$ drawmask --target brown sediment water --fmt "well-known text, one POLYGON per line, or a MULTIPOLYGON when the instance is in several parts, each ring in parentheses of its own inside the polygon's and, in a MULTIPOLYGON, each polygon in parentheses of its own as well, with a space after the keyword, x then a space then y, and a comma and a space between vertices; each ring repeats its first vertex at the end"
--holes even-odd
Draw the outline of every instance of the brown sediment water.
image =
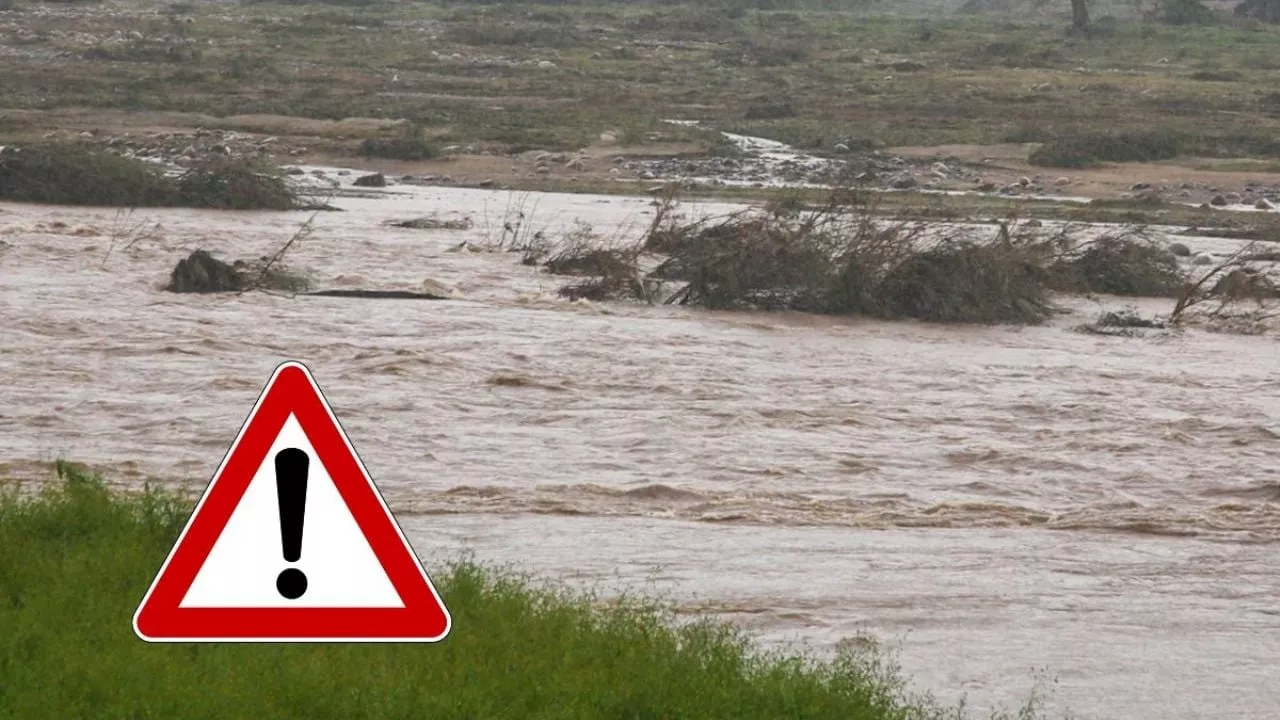
MULTIPOLYGON (((130 220, 105 209, 0 204, 0 472, 37 480, 58 456, 102 466, 117 483, 159 476, 197 489, 207 483, 276 364, 292 358, 308 363, 363 460, 429 567, 466 552, 554 579, 658 591, 686 608, 723 614, 775 644, 803 641, 822 653, 852 641, 894 647, 915 688, 952 702, 965 693, 974 708, 1018 704, 1040 671, 1055 708, 1092 718, 1265 718, 1280 701, 1273 679, 1280 668, 1280 348, 1274 335, 1244 336, 1198 331, 1129 339, 1072 332, 1100 308, 1093 300, 1065 300, 1078 311, 1040 327, 957 327, 790 314, 740 314, 561 301, 553 293, 564 281, 520 264, 514 253, 472 251, 523 207, 527 224, 553 235, 577 218, 606 235, 635 236, 651 218, 650 199, 403 187, 332 201, 346 212, 323 213, 286 260, 325 288, 449 291, 455 299, 432 302, 269 295, 173 295, 160 290, 176 261, 198 247, 228 259, 268 256, 311 214, 136 210, 130 220), (429 214, 475 220, 467 230, 412 230, 384 224, 429 214), (159 228, 126 248, 142 221, 159 228)), ((1181 239, 1200 251, 1226 252, 1225 241, 1181 239)))

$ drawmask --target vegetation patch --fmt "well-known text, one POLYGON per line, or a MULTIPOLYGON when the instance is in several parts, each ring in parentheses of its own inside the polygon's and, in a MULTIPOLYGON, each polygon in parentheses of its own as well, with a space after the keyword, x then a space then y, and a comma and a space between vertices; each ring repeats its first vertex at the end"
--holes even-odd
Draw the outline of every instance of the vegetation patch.
POLYGON ((426 138, 424 128, 418 125, 408 125, 399 136, 392 138, 370 138, 363 141, 358 150, 359 156, 406 161, 423 161, 438 157, 440 153, 435 144, 426 138))
POLYGON ((193 508, 191 498, 152 488, 129 494, 113 490, 78 466, 58 463, 59 479, 33 494, 0 493, 0 678, 0 715, 7 717, 359 718, 422 717, 623 718, 764 718, 793 717, 887 720, 953 718, 956 712, 910 696, 894 667, 869 651, 845 650, 829 661, 757 651, 745 635, 726 624, 677 617, 668 606, 639 599, 609 599, 573 592, 464 561, 432 570, 432 578, 452 616, 452 632, 439 644, 166 645, 139 642, 128 621, 193 508))
POLYGON ((1080 168, 1096 166, 1103 163, 1150 162, 1173 159, 1182 156, 1217 157, 1280 156, 1280 140, 1266 133, 1190 133, 1168 129, 1125 133, 1088 133, 1060 135, 1046 142, 1029 155, 1029 163, 1040 166, 1080 168))
POLYGON ((1034 165, 1054 167, 1080 168, 1094 166, 1106 162, 1148 162, 1176 158, 1182 151, 1186 142, 1181 136, 1171 132, 1153 131, 1151 132, 1111 134, 1094 133, 1063 136, 1050 141, 1033 151, 1029 157, 1029 162, 1034 165))
POLYGON ((1186 279, 1175 254, 1166 246, 1131 234, 1104 236, 1068 256, 1058 259, 1051 268, 1054 289, 1071 292, 1097 293, 1127 296, 1172 297, 1179 292, 1186 279))
POLYGON ((289 210, 298 207, 296 195, 281 175, 240 161, 227 158, 216 158, 199 163, 176 177, 167 174, 158 166, 78 144, 57 144, 44 146, 3 148, 0 152, 0 198, 13 201, 51 204, 137 207, 187 207, 244 210, 289 210))
POLYGON ((194 165, 175 179, 176 197, 172 204, 193 207, 238 210, 289 210, 297 208, 297 198, 281 174, 242 161, 216 157, 194 165))
MULTIPOLYGON (((663 302, 714 309, 741 310, 791 310, 827 314, 854 314, 944 322, 991 323, 1039 323, 1049 315, 1047 272, 1041 262, 1043 243, 1033 237, 1013 237, 1004 225, 993 242, 974 242, 958 236, 937 236, 936 229, 920 223, 892 222, 878 218, 862 195, 838 191, 822 206, 809 210, 790 203, 777 203, 764 210, 736 213, 726 217, 685 222, 673 211, 669 194, 638 249, 663 257, 640 287, 675 281, 682 286, 663 302)), ((626 273, 614 272, 611 277, 637 277, 631 266, 626 273)))

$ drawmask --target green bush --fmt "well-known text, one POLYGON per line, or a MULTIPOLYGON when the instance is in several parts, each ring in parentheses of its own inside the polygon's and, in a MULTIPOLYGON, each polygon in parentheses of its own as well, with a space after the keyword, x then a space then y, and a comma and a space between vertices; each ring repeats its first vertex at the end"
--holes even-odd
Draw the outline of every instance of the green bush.
POLYGON ((287 210, 296 207, 296 197, 282 177, 229 158, 219 158, 203 162, 177 177, 171 177, 156 165, 79 144, 52 144, 41 146, 4 148, 0 153, 0 198, 12 201, 53 204, 137 207, 191 207, 244 210, 253 209, 287 210))
POLYGON ((434 143, 426 139, 424 130, 420 125, 413 124, 406 127, 400 136, 393 138, 372 138, 364 140, 361 144, 358 151, 361 156, 408 161, 422 161, 437 157, 439 152, 434 143))

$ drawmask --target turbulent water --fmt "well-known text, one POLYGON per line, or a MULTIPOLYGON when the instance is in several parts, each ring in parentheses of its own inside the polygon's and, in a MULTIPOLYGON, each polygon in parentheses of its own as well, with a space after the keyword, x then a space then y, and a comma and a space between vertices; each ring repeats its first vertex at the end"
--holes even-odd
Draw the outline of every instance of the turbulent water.
MULTIPOLYGON (((1275 337, 1190 332, 1141 338, 1102 337, 1071 331, 1100 308, 1083 299, 1046 327, 976 328, 776 314, 723 314, 662 307, 570 303, 554 298, 561 280, 520 264, 518 254, 471 251, 524 211, 523 233, 542 228, 552 237, 576 218, 608 236, 635 236, 651 218, 649 200, 395 187, 390 192, 334 200, 345 212, 321 213, 286 258, 323 288, 448 289, 456 298, 445 302, 238 295, 173 295, 160 291, 174 262, 199 247, 226 258, 258 258, 279 248, 311 214, 138 211, 128 219, 111 210, 0 205, 0 473, 37 478, 44 462, 61 457, 102 465, 118 483, 159 475, 197 487, 207 483, 273 369, 286 358, 307 362, 427 566, 467 553, 557 579, 658 592, 688 608, 723 613, 773 643, 804 641, 822 652, 846 641, 894 646, 916 689, 981 709, 1019 704, 1039 678, 1051 694, 1050 709, 1092 718, 1269 718, 1280 700, 1280 558, 1280 358, 1275 337), (470 230, 408 230, 384 224, 429 214, 475 220, 470 230)), ((1204 239, 1193 250, 1223 251, 1204 239)))

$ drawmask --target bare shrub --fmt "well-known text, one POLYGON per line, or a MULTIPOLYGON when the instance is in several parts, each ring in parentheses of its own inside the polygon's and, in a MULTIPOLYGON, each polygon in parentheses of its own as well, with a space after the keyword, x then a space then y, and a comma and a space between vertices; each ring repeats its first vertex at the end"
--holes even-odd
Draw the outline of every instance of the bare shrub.
POLYGON ((1248 243, 1202 273, 1198 278, 1188 277, 1177 297, 1168 320, 1174 324, 1183 323, 1195 317, 1210 324, 1233 323, 1244 319, 1243 327, 1254 329, 1275 314, 1265 309, 1267 301, 1280 298, 1280 288, 1272 277, 1278 263, 1274 261, 1258 261, 1254 259, 1264 254, 1258 250, 1257 243, 1248 243), (1239 305, 1251 302, 1256 306, 1252 311, 1242 311, 1239 305))
POLYGON ((566 236, 560 249, 542 264, 552 274, 592 278, 562 288, 559 293, 562 297, 597 301, 630 299, 647 301, 650 297, 643 274, 639 266, 639 257, 642 250, 640 244, 615 242, 607 245, 593 230, 590 225, 575 220, 574 228, 566 236))

